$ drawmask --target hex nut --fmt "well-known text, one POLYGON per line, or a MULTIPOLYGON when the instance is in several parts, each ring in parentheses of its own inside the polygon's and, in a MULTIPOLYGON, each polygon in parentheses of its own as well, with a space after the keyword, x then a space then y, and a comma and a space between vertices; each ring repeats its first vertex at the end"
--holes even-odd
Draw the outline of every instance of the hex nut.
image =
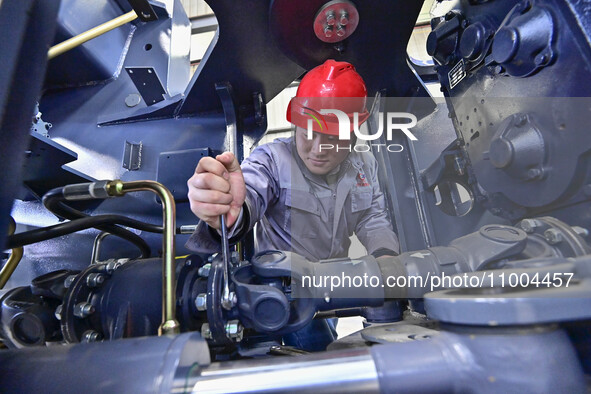
POLYGON ((101 339, 101 335, 97 332, 93 330, 88 330, 84 332, 82 336, 82 341, 90 343, 91 342, 95 342, 101 339))
POLYGON ((207 309, 207 294, 205 293, 201 293, 196 297, 195 301, 196 309, 199 311, 206 311, 207 309))
POLYGON ((87 317, 93 313, 94 313, 95 309, 93 305, 89 303, 85 302, 82 302, 75 305, 73 313, 74 315, 75 316, 79 318, 83 318, 87 317))
POLYGON ((534 233, 535 229, 540 225, 539 221, 534 219, 523 219, 520 224, 520 226, 525 232, 529 234, 534 233))
POLYGON ((562 233, 558 230, 554 228, 549 228, 551 229, 547 229, 544 233, 544 236, 546 240, 549 244, 554 245, 559 243, 563 241, 563 237, 562 233))
POLYGON ((208 263, 199 268, 198 273, 201 277, 208 277, 211 269, 211 265, 212 264, 208 263))
POLYGON ((208 323, 204 323, 201 327, 201 334, 204 339, 212 339, 212 335, 210 329, 210 327, 208 323))
POLYGON ((86 280, 87 286, 92 288, 97 287, 104 283, 105 279, 105 275, 98 273, 92 273, 88 275, 86 280))

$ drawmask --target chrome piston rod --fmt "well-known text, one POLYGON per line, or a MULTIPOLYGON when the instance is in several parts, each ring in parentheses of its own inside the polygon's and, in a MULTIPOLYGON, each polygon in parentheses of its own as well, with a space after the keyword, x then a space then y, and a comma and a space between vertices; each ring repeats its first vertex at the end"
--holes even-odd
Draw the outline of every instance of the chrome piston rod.
POLYGON ((293 357, 277 357, 269 359, 216 363, 195 372, 195 376, 189 376, 186 381, 178 382, 175 392, 191 391, 195 393, 248 393, 261 392, 270 393, 278 392, 323 393, 334 392, 336 388, 339 392, 368 393, 379 392, 378 376, 374 362, 368 348, 333 352, 329 352, 293 357))

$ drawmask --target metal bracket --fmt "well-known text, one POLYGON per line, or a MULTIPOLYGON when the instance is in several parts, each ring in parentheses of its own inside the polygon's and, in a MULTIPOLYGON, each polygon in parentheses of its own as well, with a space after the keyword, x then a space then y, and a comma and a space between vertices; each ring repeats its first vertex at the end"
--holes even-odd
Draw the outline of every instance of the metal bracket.
POLYGON ((166 92, 153 67, 126 67, 125 69, 147 105, 150 106, 164 100, 164 96, 166 92))
POLYGON ((136 143, 125 141, 125 148, 122 167, 126 169, 132 171, 139 170, 141 166, 142 142, 136 143))
POLYGON ((148 1, 149 0, 127 0, 132 7, 138 16, 141 21, 148 22, 158 20, 158 18, 154 10, 148 1))

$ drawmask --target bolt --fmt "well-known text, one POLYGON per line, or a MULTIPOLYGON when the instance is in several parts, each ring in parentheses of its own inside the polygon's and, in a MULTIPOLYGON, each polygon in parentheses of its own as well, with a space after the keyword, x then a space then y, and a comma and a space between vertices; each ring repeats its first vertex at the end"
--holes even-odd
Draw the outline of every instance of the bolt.
POLYGON ((201 327, 201 334, 204 339, 212 339, 212 336, 209 324, 208 323, 204 323, 201 327))
POLYGON ((539 66, 544 64, 547 63, 548 59, 548 56, 545 54, 541 54, 540 52, 534 59, 534 63, 539 66))
POLYGON ((76 279, 76 275, 69 275, 64 281, 64 286, 65 288, 69 288, 72 284, 75 279, 76 279))
POLYGON ((558 230, 554 228, 549 228, 551 229, 547 229, 544 233, 544 236, 546 240, 549 244, 554 245, 559 243, 563 241, 563 237, 561 232, 558 230))
POLYGON ((516 126, 520 127, 525 125, 527 122, 527 116, 524 114, 520 114, 516 116, 515 121, 516 126))
POLYGON ((527 179, 532 180, 540 178, 542 176, 542 172, 541 170, 536 168, 531 168, 533 169, 529 169, 527 173, 527 179))
POLYGON ((333 35, 333 26, 325 26, 324 31, 325 37, 327 38, 331 38, 333 35))
POLYGON ((494 73, 497 74, 502 74, 504 72, 504 68, 502 66, 498 65, 494 67, 494 73))
POLYGON ((119 268, 122 264, 121 260, 109 260, 106 264, 105 269, 108 274, 110 274, 115 270, 119 268))
POLYGON ((198 273, 200 276, 204 277, 208 277, 211 268, 211 264, 209 263, 206 264, 199 268, 198 273))
POLYGON ((54 313, 55 316, 57 320, 61 320, 62 315, 63 305, 60 304, 56 309, 54 313))
POLYGON ((101 335, 97 332, 93 330, 88 330, 83 333, 82 337, 82 341, 85 342, 89 343, 91 342, 95 342, 101 339, 101 335))
POLYGON ((523 219, 520 224, 520 226, 525 232, 529 234, 534 233, 535 229, 540 225, 539 221, 538 221, 534 219, 523 219))
POLYGON ((198 311, 206 311, 207 309, 207 294, 205 293, 201 293, 196 297, 195 302, 195 304, 198 311))
POLYGON ((336 32, 337 36, 341 37, 345 36, 346 32, 346 30, 345 26, 339 25, 336 32))
POLYGON ((335 16, 334 11, 328 11, 326 14, 326 22, 328 26, 332 26, 335 24, 336 20, 335 16))
POLYGON ((589 230, 585 228, 578 226, 572 226, 572 229, 580 236, 584 238, 585 237, 589 236, 589 230))
POLYGON ((231 339, 236 340, 234 341, 239 342, 242 340, 243 336, 243 328, 239 321, 237 320, 231 320, 226 323, 225 329, 227 336, 231 339))
POLYGON ((349 15, 347 11, 346 10, 342 10, 341 12, 339 21, 340 25, 344 26, 348 24, 349 23, 349 19, 348 17, 349 15))
POLYGON ((93 313, 94 313, 95 309, 93 305, 89 303, 85 302, 82 302, 77 304, 74 308, 74 315, 79 318, 83 318, 87 317, 93 313))
POLYGON ((88 286, 92 288, 100 286, 105 280, 105 276, 99 273, 92 273, 88 275, 86 282, 88 286))
POLYGON ((214 259, 215 255, 216 254, 208 256, 207 261, 210 263, 212 263, 214 259))

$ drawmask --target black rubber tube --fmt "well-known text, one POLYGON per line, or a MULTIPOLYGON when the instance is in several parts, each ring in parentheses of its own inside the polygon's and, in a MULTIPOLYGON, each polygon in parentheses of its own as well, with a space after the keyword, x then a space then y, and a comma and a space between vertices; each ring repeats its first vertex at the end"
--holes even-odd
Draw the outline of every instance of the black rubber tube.
POLYGON ((136 221, 120 215, 112 215, 104 215, 90 216, 62 223, 47 227, 37 229, 19 233, 13 235, 8 237, 7 244, 8 249, 43 241, 68 234, 106 224, 113 224, 124 225, 129 227, 136 228, 136 221))
MULTIPOLYGON (((47 192, 43 197, 43 203, 46 208, 53 213, 61 217, 72 220, 86 218, 91 217, 67 205, 62 202, 64 198, 62 188, 56 188, 47 192)), ((151 253, 150 247, 148 245, 142 238, 132 232, 113 224, 100 224, 93 227, 120 237, 136 245, 141 251, 141 257, 146 258, 150 257, 151 253)))

